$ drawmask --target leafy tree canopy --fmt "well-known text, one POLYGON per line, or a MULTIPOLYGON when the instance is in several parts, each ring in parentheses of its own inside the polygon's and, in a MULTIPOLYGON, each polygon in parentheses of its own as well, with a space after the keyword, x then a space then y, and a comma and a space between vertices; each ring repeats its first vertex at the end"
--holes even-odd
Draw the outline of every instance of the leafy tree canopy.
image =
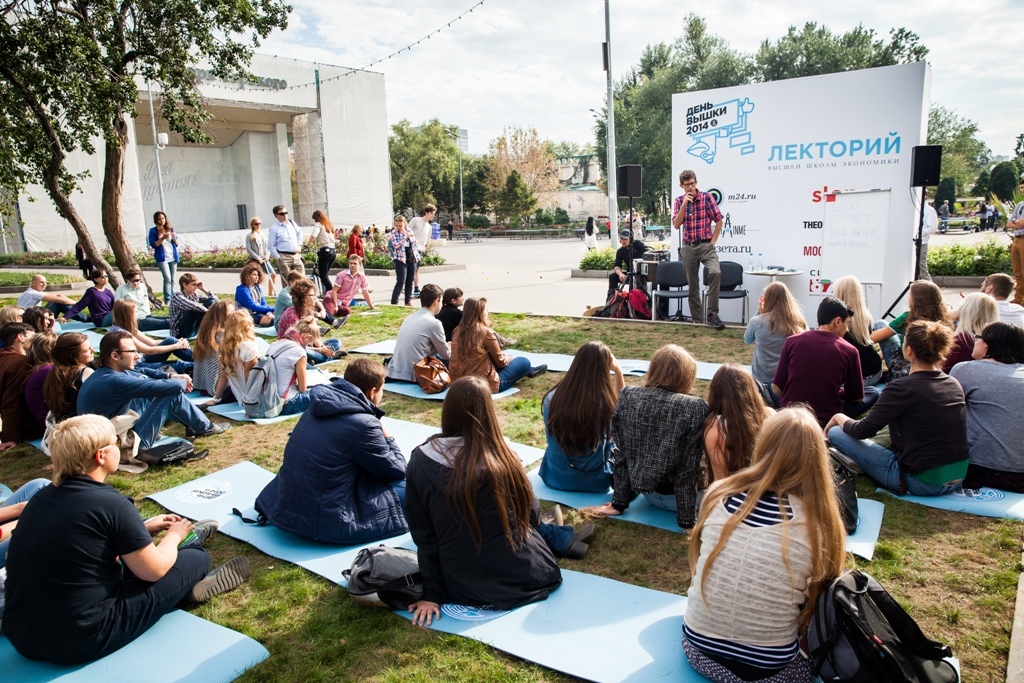
POLYGON ((933 105, 929 112, 927 145, 943 145, 941 164, 943 177, 952 177, 956 180, 958 192, 966 192, 971 183, 988 164, 992 152, 978 136, 979 128, 975 122, 958 115, 955 111, 940 105, 933 105))
POLYGON ((458 186, 459 151, 457 144, 457 127, 443 124, 435 118, 414 129, 407 119, 392 126, 392 133, 389 139, 393 200, 396 210, 412 209, 417 212, 427 203, 435 204, 443 212, 457 212, 459 207, 458 186))

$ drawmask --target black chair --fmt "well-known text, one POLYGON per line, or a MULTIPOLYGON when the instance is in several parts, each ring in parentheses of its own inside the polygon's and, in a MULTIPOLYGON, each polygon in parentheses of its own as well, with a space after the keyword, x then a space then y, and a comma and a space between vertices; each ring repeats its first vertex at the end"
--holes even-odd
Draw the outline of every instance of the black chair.
MULTIPOLYGON (((749 301, 749 292, 742 288, 743 282, 743 268, 740 263, 728 261, 720 261, 721 274, 719 300, 743 299, 742 324, 746 324, 749 301)), ((705 288, 702 297, 705 313, 707 309, 707 298, 708 270, 703 269, 703 284, 705 288)))
POLYGON ((656 274, 656 288, 652 294, 653 299, 652 304, 652 319, 658 320, 659 299, 687 299, 689 295, 688 283, 686 273, 682 263, 678 261, 670 261, 659 264, 656 274))

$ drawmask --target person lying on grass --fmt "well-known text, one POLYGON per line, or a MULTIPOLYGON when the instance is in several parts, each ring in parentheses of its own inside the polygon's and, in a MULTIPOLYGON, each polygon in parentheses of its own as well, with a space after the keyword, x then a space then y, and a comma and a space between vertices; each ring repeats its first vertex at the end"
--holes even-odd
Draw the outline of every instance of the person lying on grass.
POLYGON ((251 573, 247 557, 236 557, 210 572, 210 557, 202 545, 218 526, 210 520, 196 525, 174 514, 159 515, 144 522, 129 499, 104 482, 117 468, 121 457, 114 428, 108 419, 94 414, 69 418, 56 426, 50 444, 54 467, 52 484, 35 493, 24 508, 12 537, 7 559, 6 606, 1 631, 23 657, 70 665, 97 660, 131 643, 184 600, 198 603, 239 586, 251 573), (166 532, 157 544, 152 536, 166 532))

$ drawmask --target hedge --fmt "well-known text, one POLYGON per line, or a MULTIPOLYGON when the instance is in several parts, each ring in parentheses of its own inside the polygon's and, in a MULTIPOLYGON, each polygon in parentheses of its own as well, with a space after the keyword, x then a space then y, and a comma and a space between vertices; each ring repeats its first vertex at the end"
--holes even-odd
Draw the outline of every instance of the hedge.
MULTIPOLYGON (((7 272, 0 272, 0 286, 7 287, 28 287, 33 277, 33 273, 7 272)), ((47 274, 48 283, 52 285, 61 285, 70 284, 83 281, 82 277, 64 274, 47 274)))

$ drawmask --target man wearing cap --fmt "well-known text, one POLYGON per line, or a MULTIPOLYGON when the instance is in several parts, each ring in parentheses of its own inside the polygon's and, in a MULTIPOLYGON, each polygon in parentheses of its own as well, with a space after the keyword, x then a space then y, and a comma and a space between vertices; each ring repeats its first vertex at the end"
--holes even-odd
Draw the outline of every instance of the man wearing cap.
POLYGON ((689 288, 689 308, 694 321, 705 320, 707 324, 718 329, 723 329, 725 325, 718 316, 721 269, 715 246, 722 230, 723 218, 713 197, 697 188, 697 179, 693 170, 685 170, 678 176, 684 193, 674 201, 672 225, 674 229, 680 230, 680 240, 679 255, 685 269, 689 288), (708 281, 706 318, 700 301, 699 264, 704 264, 708 281))
POLYGON ((632 264, 633 260, 641 258, 646 250, 645 246, 642 242, 634 240, 632 247, 632 256, 630 256, 630 231, 627 227, 619 232, 619 247, 616 252, 614 264, 614 272, 609 275, 609 286, 607 299, 610 300, 620 283, 624 282, 628 271, 632 270, 632 264), (626 268, 626 272, 622 270, 624 264, 626 268))
MULTIPOLYGON (((1007 221, 1006 228, 1012 235, 1012 242, 1010 246, 1012 267, 1015 280, 1015 294, 1012 302, 1019 305, 1024 305, 1024 201, 1017 204, 1007 221)), ((1021 174, 1020 185, 1024 189, 1024 174, 1021 174)))

